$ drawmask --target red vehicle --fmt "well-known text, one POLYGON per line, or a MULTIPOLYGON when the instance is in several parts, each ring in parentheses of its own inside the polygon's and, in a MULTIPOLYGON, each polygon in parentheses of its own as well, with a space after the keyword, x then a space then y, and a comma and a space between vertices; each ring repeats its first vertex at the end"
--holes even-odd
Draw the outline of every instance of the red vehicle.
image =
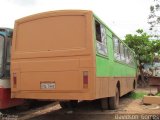
POLYGON ((10 77, 10 50, 11 46, 12 32, 13 32, 12 29, 6 28, 0 28, 0 109, 4 109, 15 106, 19 105, 23 103, 23 100, 21 99, 11 99, 11 94, 10 77))

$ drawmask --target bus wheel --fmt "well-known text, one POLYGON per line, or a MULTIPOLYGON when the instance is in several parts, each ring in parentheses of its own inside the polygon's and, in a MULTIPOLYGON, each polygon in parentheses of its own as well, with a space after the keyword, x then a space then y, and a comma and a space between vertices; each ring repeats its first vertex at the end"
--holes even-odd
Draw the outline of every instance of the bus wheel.
POLYGON ((100 101, 102 110, 108 110, 109 107, 108 102, 108 98, 102 98, 100 101))
POLYGON ((116 110, 114 109, 118 108, 119 104, 119 95, 120 97, 118 87, 116 87, 116 93, 114 97, 109 97, 109 109, 112 110, 116 110))
POLYGON ((72 108, 78 107, 77 106, 78 104, 78 100, 71 100, 70 103, 72 108))
POLYGON ((134 79, 133 86, 133 90, 137 89, 136 88, 136 83, 134 79))
POLYGON ((60 101, 59 103, 61 107, 61 108, 66 109, 64 108, 68 108, 68 101, 60 101))
POLYGON ((22 105, 15 106, 15 109, 18 110, 25 111, 31 108, 31 101, 27 101, 29 100, 25 101, 22 105))
POLYGON ((61 107, 65 109, 66 108, 75 108, 77 106, 78 102, 78 100, 73 100, 69 101, 60 101, 59 103, 61 107))

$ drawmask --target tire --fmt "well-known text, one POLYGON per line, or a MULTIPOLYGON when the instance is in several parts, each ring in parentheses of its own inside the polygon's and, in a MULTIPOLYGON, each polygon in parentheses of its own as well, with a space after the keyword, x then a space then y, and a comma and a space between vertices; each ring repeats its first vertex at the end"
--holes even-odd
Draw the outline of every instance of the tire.
POLYGON ((0 120, 3 118, 1 118, 2 116, 1 115, 5 114, 5 110, 1 109, 0 110, 0 120))
POLYGON ((108 110, 109 109, 108 98, 102 98, 100 101, 101 105, 101 109, 104 110, 108 110))
POLYGON ((133 86, 133 92, 136 88, 136 83, 134 79, 133 86))
POLYGON ((78 103, 78 100, 71 100, 70 103, 73 108, 77 107, 78 103))
POLYGON ((61 108, 65 109, 68 108, 68 101, 60 101, 59 103, 61 107, 61 108))
POLYGON ((134 92, 136 88, 136 84, 135 80, 133 81, 132 90, 128 93, 130 93, 134 92))
POLYGON ((109 103, 109 108, 110 110, 114 110, 118 108, 119 104, 119 95, 120 97, 118 87, 116 87, 116 92, 114 97, 109 97, 109 101, 108 99, 109 103))
POLYGON ((17 110, 25 111, 30 109, 32 105, 31 103, 33 102, 30 100, 26 100, 23 104, 16 106, 15 107, 16 111, 17 110))
POLYGON ((65 109, 68 108, 72 107, 73 108, 77 107, 78 103, 78 100, 72 100, 70 101, 60 101, 59 103, 61 107, 65 109))

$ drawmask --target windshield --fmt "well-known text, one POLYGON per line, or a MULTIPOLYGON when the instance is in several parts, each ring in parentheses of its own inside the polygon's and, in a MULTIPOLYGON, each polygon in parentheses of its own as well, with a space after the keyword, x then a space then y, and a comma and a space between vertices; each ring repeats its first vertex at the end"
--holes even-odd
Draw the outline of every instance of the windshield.
POLYGON ((4 45, 4 37, 2 36, 0 36, 0 77, 2 75, 3 65, 3 59, 4 45))

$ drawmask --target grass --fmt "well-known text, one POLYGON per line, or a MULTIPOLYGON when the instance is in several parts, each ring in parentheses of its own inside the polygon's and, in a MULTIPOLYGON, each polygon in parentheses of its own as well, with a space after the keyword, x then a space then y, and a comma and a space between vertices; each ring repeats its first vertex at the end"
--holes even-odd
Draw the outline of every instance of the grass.
POLYGON ((156 96, 160 96, 160 92, 156 94, 156 96))
POLYGON ((147 95, 147 93, 141 92, 132 92, 129 96, 130 98, 135 99, 142 99, 144 95, 147 95))
MULTIPOLYGON (((130 98, 135 99, 141 99, 145 96, 143 95, 147 95, 147 93, 143 92, 131 92, 129 95, 130 98)), ((156 96, 160 96, 160 92, 155 95, 156 96)))

